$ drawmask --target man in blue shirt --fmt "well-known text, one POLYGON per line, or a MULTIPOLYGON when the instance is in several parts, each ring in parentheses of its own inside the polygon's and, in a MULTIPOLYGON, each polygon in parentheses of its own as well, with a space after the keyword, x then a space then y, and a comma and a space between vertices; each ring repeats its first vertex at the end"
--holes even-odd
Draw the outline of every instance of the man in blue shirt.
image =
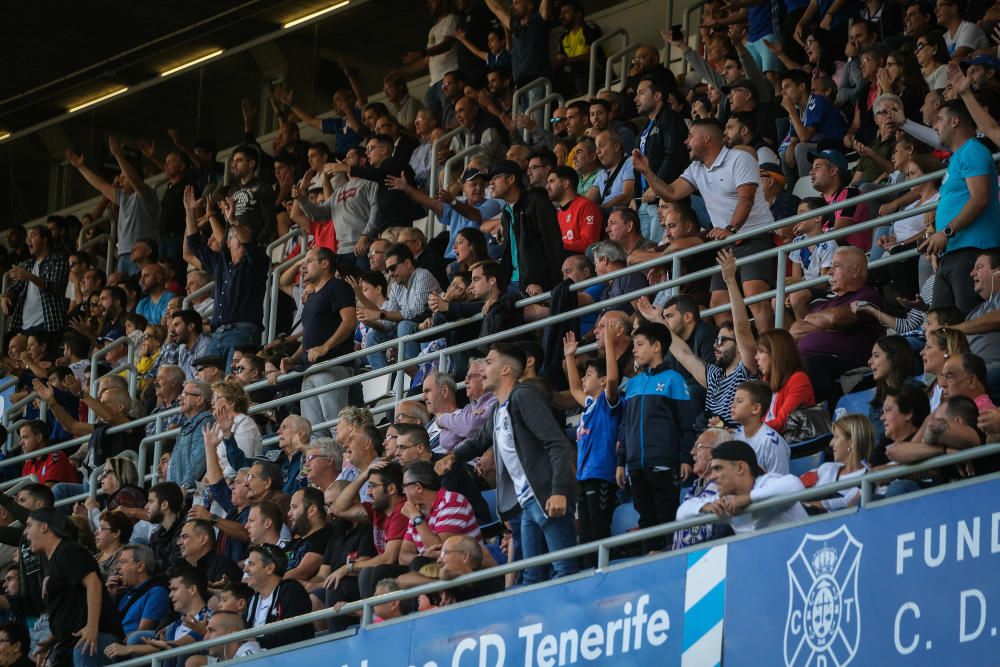
POLYGON ((125 592, 118 600, 118 610, 127 641, 130 634, 137 631, 152 631, 158 628, 162 620, 170 614, 171 609, 167 590, 153 578, 156 573, 156 559, 151 549, 143 545, 129 545, 123 548, 118 563, 118 584, 125 588, 125 592))
POLYGON ((983 251, 1000 247, 1000 202, 998 198, 997 170, 989 150, 975 138, 976 126, 965 105, 960 99, 943 103, 933 128, 938 132, 941 143, 953 151, 940 191, 940 197, 935 220, 936 231, 919 248, 920 252, 938 255, 939 259, 933 295, 933 306, 954 305, 967 314, 983 301, 975 291, 969 276, 977 258, 983 251))
POLYGON ((843 114, 824 96, 810 93, 811 78, 808 73, 801 70, 790 70, 782 73, 782 92, 781 105, 789 115, 790 129, 777 151, 782 158, 787 176, 795 179, 809 174, 811 164, 807 153, 823 141, 834 141, 839 143, 847 132, 848 126, 843 114))

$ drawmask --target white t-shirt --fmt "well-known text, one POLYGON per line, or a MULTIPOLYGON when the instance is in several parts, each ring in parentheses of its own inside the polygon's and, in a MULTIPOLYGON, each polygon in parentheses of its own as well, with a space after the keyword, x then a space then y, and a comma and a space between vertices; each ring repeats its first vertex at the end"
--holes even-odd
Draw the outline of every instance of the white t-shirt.
MULTIPOLYGON (((22 329, 26 330, 44 325, 44 313, 40 291, 36 284, 29 280, 27 283, 27 288, 26 297, 22 313, 22 329)), ((39 276, 39 264, 36 260, 30 272, 35 276, 39 276)))
MULTIPOLYGON (((790 504, 761 512, 747 513, 733 517, 728 521, 735 533, 745 533, 788 522, 802 520, 809 516, 798 501, 790 504)), ((751 502, 755 503, 779 496, 787 495, 804 490, 804 486, 797 476, 767 473, 756 478, 753 488, 750 493, 751 502)))
POLYGON ((947 30, 944 34, 944 39, 950 55, 954 56, 958 48, 963 47, 970 47, 973 51, 990 47, 989 41, 985 33, 976 24, 966 21, 962 21, 956 30, 953 37, 947 30))
MULTIPOLYGON (((918 234, 925 229, 924 214, 919 214, 901 220, 897 220, 893 225, 893 233, 896 237, 896 241, 900 243, 918 234)), ((939 193, 935 193, 932 197, 927 200, 922 202, 918 200, 906 206, 903 210, 910 210, 917 207, 937 202, 940 196, 939 193)))
MULTIPOLYGON (((238 447, 247 458, 259 458, 263 451, 262 439, 259 428, 254 420, 247 415, 242 413, 235 416, 233 428, 233 434, 238 447)), ((225 442, 220 442, 217 447, 217 453, 220 464, 223 469, 224 476, 229 477, 233 476, 237 473, 228 460, 225 442)))
MULTIPOLYGON (((449 50, 442 54, 428 57, 428 62, 431 86, 442 80, 446 73, 459 69, 456 46, 454 44, 449 50)), ((456 14, 449 14, 436 22, 431 28, 428 34, 427 47, 430 48, 442 43, 445 39, 453 34, 458 26, 456 14)))
POLYGON ((753 449, 757 456, 758 464, 768 473, 775 473, 786 476, 789 472, 790 447, 780 434, 768 425, 763 424, 753 437, 747 436, 742 426, 734 433, 734 439, 747 442, 753 449))
MULTIPOLYGON (((832 259, 838 247, 836 240, 829 240, 806 248, 802 248, 791 251, 788 256, 789 260, 802 266, 804 280, 820 277, 822 269, 832 268, 832 259)), ((795 242, 803 240, 807 237, 803 235, 792 240, 795 242)))
POLYGON ((267 623, 267 619, 270 609, 274 602, 274 598, 277 587, 276 587, 267 598, 260 597, 254 614, 253 627, 261 627, 267 623))
POLYGON ((494 414, 494 440, 500 460, 512 479, 516 490, 519 504, 523 506, 534 497, 526 476, 523 466, 517 454, 509 411, 509 401, 498 406, 494 414))
POLYGON ((703 198, 713 226, 717 228, 725 228, 731 224, 733 213, 738 203, 737 188, 743 185, 752 184, 757 186, 753 207, 740 231, 749 231, 770 224, 774 220, 760 186, 759 167, 758 161, 750 154, 742 150, 734 150, 724 147, 711 166, 707 168, 702 162, 692 161, 688 168, 682 173, 681 178, 691 183, 703 198))

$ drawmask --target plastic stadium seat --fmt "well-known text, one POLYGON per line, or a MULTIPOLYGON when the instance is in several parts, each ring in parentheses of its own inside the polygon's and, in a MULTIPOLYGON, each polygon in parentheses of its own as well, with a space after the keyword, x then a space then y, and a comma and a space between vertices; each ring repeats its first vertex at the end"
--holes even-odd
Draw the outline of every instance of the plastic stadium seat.
POLYGON ((370 404, 385 396, 390 392, 391 386, 392 374, 388 374, 383 376, 366 380, 362 382, 363 399, 366 404, 370 404))
POLYGON ((793 194, 800 199, 808 197, 817 197, 822 195, 813 187, 810 176, 804 176, 799 178, 796 182, 793 190, 793 194))
POLYGON ((835 419, 850 414, 859 414, 867 416, 870 411, 870 403, 875 394, 875 387, 870 389, 859 391, 844 395, 838 401, 834 413, 835 419))
POLYGON ((817 467, 825 461, 825 450, 832 438, 832 434, 825 434, 809 440, 789 444, 791 450, 790 473, 799 476, 817 467))
POLYGON ((789 473, 798 477, 818 467, 825 462, 825 453, 821 450, 814 454, 799 458, 795 458, 791 459, 789 473))
POLYGON ((633 502, 620 504, 615 510, 612 518, 611 533, 614 536, 624 534, 637 528, 638 524, 639 516, 634 507, 633 502))
POLYGON ((480 526, 484 538, 491 538, 500 535, 503 531, 504 525, 497 512, 497 493, 495 489, 490 489, 480 492, 488 507, 492 521, 488 524, 480 526))

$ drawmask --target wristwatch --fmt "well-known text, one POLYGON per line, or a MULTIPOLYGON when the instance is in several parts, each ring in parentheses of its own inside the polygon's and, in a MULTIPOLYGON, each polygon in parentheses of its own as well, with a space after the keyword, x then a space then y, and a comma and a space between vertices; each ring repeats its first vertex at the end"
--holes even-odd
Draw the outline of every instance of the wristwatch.
POLYGON ((378 319, 381 320, 385 320, 386 318, 384 312, 385 311, 380 310, 378 314, 378 319))
POLYGON ((734 225, 730 224, 725 227, 725 230, 731 233, 738 233, 739 229, 734 226, 734 225))
POLYGON ((414 527, 417 527, 425 522, 424 518, 422 515, 418 515, 418 516, 411 519, 411 521, 414 527))
POLYGON ((942 231, 945 236, 949 238, 953 237, 955 233, 955 230, 950 226, 946 226, 942 231))

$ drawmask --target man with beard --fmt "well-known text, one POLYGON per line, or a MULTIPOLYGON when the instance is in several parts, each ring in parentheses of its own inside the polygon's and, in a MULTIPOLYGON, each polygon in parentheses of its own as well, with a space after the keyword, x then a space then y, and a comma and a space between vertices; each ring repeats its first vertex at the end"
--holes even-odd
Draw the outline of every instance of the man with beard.
POLYGON ((196 310, 186 309, 173 312, 170 316, 168 322, 168 336, 169 342, 165 344, 157 361, 157 366, 161 368, 165 365, 172 364, 179 366, 188 380, 195 379, 197 374, 193 361, 203 357, 207 354, 212 339, 203 333, 203 321, 201 316, 196 310))
POLYGON ((162 482, 149 489, 148 500, 145 507, 149 522, 158 526, 150 535, 149 546, 153 551, 156 561, 156 570, 160 572, 167 571, 181 562, 181 556, 178 539, 183 522, 181 514, 184 498, 179 486, 172 482, 162 482))
POLYGON ((284 579, 295 579, 304 583, 313 578, 321 566, 326 547, 331 535, 331 530, 327 522, 323 491, 314 487, 306 487, 295 492, 292 496, 288 519, 295 539, 287 546, 288 570, 284 575, 284 579))

